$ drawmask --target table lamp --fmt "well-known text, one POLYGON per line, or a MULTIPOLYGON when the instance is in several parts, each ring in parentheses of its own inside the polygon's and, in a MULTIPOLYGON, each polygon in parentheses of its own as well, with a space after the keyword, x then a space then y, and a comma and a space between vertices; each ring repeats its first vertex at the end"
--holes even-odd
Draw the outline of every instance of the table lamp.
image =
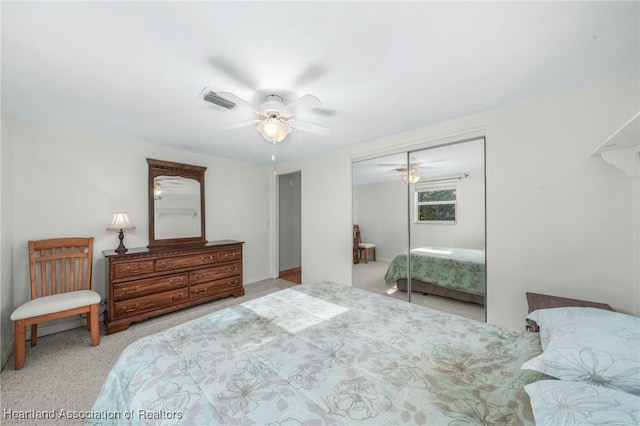
POLYGON ((119 246, 115 250, 116 253, 121 254, 126 253, 128 249, 123 245, 124 233, 125 230, 131 230, 135 229, 130 220, 126 212, 115 212, 112 221, 107 229, 107 230, 112 231, 119 231, 119 246))

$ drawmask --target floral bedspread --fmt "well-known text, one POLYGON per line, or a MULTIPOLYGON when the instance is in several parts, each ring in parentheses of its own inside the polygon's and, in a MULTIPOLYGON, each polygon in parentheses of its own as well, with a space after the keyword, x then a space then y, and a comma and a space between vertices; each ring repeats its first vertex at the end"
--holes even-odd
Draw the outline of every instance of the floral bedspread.
POLYGON ((534 424, 531 409, 524 385, 542 378, 542 374, 519 369, 525 361, 541 353, 538 335, 495 326, 425 308, 328 281, 319 281, 290 288, 213 313, 140 340, 125 349, 109 374, 89 416, 89 424, 102 425, 110 424, 275 425, 361 425, 417 424, 440 425, 487 424, 534 424))
MULTIPOLYGON (((435 284, 440 286, 478 295, 485 295, 486 282, 485 277, 485 258, 483 250, 477 250, 453 248, 424 247, 411 250, 411 278, 435 284)), ((389 285, 394 285, 398 279, 407 279, 407 256, 405 252, 397 256, 391 261, 385 276, 385 282, 389 285)))

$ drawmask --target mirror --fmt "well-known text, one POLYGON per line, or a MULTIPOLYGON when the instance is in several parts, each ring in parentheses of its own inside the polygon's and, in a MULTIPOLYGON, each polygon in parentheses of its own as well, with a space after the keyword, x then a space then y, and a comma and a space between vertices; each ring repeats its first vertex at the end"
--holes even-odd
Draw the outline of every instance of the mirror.
POLYGON ((149 166, 148 188, 149 210, 149 248, 164 247, 189 244, 206 244, 205 233, 204 178, 206 167, 197 166, 151 159, 147 159, 149 166))
POLYGON ((352 203, 353 223, 358 224, 362 240, 376 245, 376 261, 363 262, 354 243, 354 264, 352 268, 352 286, 485 322, 486 267, 485 254, 486 217, 485 198, 485 138, 477 138, 378 157, 365 158, 352 164, 352 203))

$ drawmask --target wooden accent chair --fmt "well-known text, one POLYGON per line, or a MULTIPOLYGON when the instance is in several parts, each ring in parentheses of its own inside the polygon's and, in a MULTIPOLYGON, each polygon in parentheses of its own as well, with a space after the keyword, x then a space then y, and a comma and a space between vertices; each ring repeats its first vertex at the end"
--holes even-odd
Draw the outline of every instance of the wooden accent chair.
POLYGON ((99 342, 99 305, 102 297, 91 289, 91 275, 93 256, 93 238, 60 238, 28 242, 30 271, 31 300, 23 304, 13 311, 10 319, 14 321, 15 333, 15 370, 21 369, 24 365, 26 350, 26 327, 31 325, 31 347, 37 344, 37 323, 85 313, 92 345, 97 346, 99 342))
POLYGON ((361 238, 360 227, 356 224, 354 227, 354 232, 356 243, 358 244, 359 256, 361 258, 363 251, 365 255, 365 263, 368 263, 369 257, 369 252, 371 251, 373 255, 373 260, 376 261, 376 244, 370 243, 363 243, 361 238))

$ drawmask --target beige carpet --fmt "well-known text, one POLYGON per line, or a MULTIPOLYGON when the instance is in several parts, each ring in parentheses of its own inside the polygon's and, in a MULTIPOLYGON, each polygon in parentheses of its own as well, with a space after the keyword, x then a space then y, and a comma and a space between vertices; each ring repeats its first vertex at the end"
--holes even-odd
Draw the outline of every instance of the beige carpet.
MULTIPOLYGON (((402 291, 398 291, 395 286, 392 287, 387 285, 384 280, 384 276, 389 265, 388 261, 379 260, 366 263, 362 262, 354 265, 353 272, 353 286, 401 300, 407 300, 407 293, 402 291)), ((441 311, 451 313, 484 322, 485 320, 485 312, 484 307, 473 303, 458 301, 448 298, 432 295, 426 295, 412 291, 411 302, 441 311)))
POLYGON ((33 348, 27 344, 27 354, 24 368, 18 371, 14 371, 14 360, 12 355, 0 375, 0 424, 31 425, 66 425, 85 424, 84 420, 72 420, 60 417, 90 410, 111 368, 124 348, 138 339, 223 308, 237 304, 295 285, 294 283, 278 279, 273 279, 245 285, 245 296, 238 298, 228 298, 154 318, 147 321, 132 324, 127 330, 108 335, 102 329, 100 345, 95 347, 90 345, 89 333, 83 327, 37 338, 39 343, 33 348), (55 420, 32 420, 12 419, 11 415, 36 415, 50 412, 55 409, 55 420))

